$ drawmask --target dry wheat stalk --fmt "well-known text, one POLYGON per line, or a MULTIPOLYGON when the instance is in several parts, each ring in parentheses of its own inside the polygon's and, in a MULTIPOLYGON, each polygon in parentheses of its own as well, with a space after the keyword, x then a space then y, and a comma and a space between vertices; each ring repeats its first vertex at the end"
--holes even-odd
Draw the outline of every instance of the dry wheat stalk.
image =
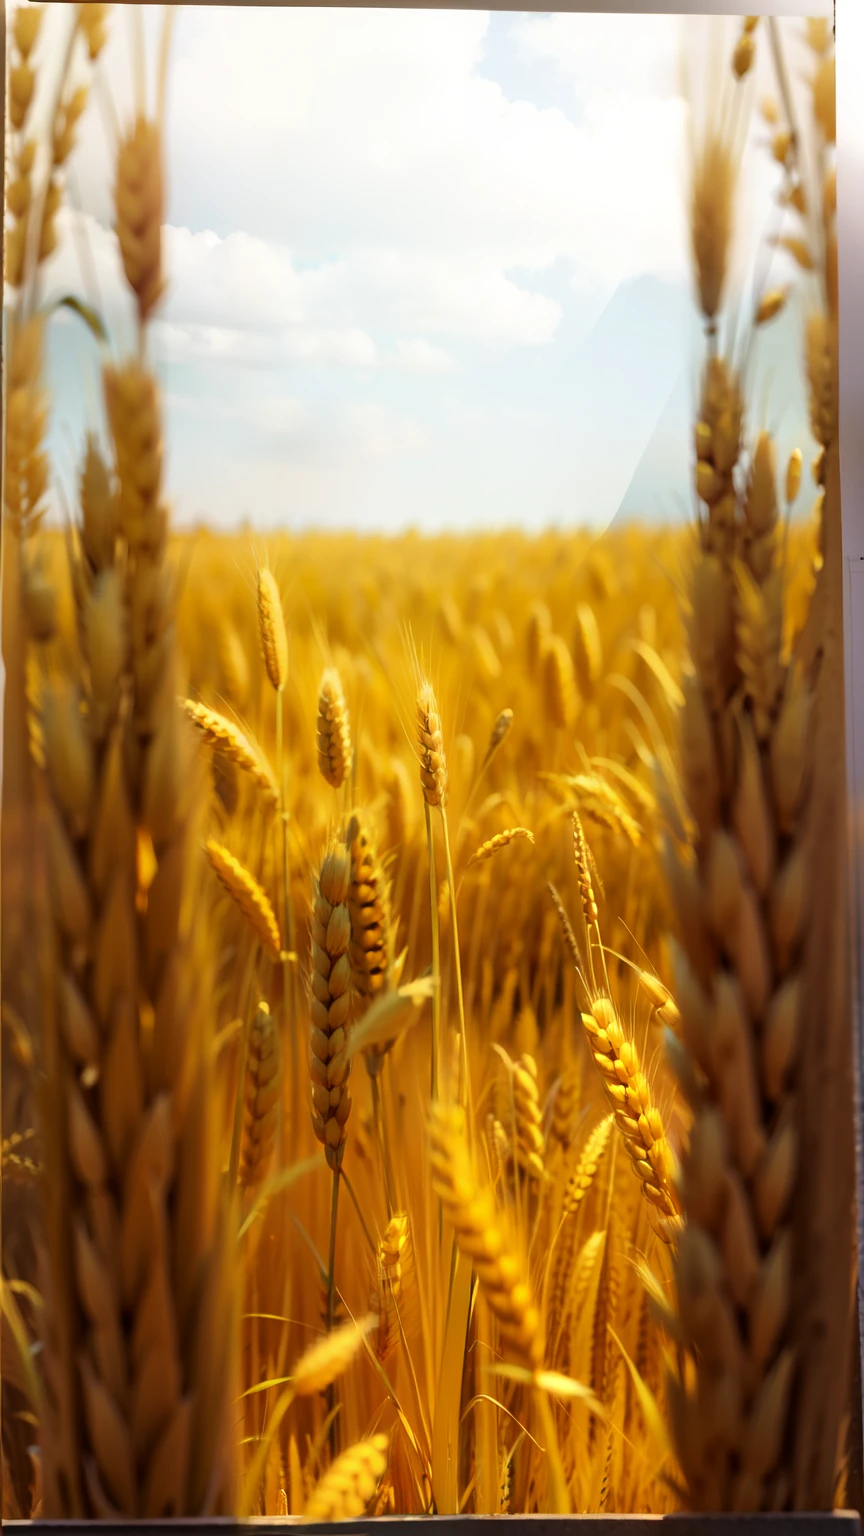
POLYGON ((281 1110, 281 1065, 279 1044, 273 1019, 266 1003, 260 1002, 250 1030, 246 1061, 244 1095, 244 1115, 240 1148, 239 1182, 246 1187, 259 1183, 266 1173, 273 1151, 281 1110))
POLYGON ((97 574, 114 566, 116 541, 119 531, 119 506, 109 471, 95 437, 88 434, 84 461, 79 480, 79 498, 81 514, 80 548, 86 561, 86 587, 88 591, 97 574))
POLYGON ((105 3, 98 3, 98 0, 86 0, 80 5, 79 24, 86 41, 90 61, 94 62, 99 58, 107 40, 106 20, 111 6, 105 3))
MULTIPOLYGON (((793 1226, 800 1197, 808 1208, 807 1247, 819 1249, 812 1217, 813 1174, 801 1158, 804 1040, 825 1038, 822 980, 831 937, 825 933, 819 963, 819 996, 805 1004, 801 949, 808 926, 813 853, 804 840, 812 771, 808 741, 810 678, 783 653, 782 572, 778 567, 776 472, 772 445, 764 433, 755 445, 744 495, 738 495, 731 477, 738 450, 741 401, 730 368, 714 355, 705 369, 698 436, 697 490, 706 507, 693 583, 690 639, 695 675, 686 688, 681 730, 683 783, 694 826, 693 846, 669 857, 670 884, 682 943, 676 965, 681 1034, 693 1064, 682 1080, 692 1101, 693 1127, 682 1163, 681 1194, 687 1225, 678 1247, 676 1274, 681 1333, 696 1355, 692 1385, 670 1381, 669 1401, 678 1452, 694 1508, 746 1510, 799 1508, 807 1475, 790 1451, 796 1400, 804 1403, 795 1302, 793 1226), (721 496, 704 467, 712 464, 727 476, 721 496)), ((823 789, 825 799, 836 803, 837 756, 823 789)))
POLYGON ((635 1042, 626 1038, 614 1005, 608 997, 599 995, 593 1000, 590 1011, 581 1016, 596 1068, 600 1074, 606 1096, 649 1207, 649 1217, 655 1230, 667 1242, 673 1242, 680 1231, 681 1221, 674 1186, 674 1164, 661 1113, 653 1102, 649 1081, 642 1071, 635 1042))
POLYGON ((577 701, 573 664, 569 649, 561 636, 552 634, 547 640, 543 656, 543 684, 545 707, 550 725, 557 730, 567 730, 572 723, 576 715, 577 701))
POLYGON ((278 692, 284 688, 288 673, 288 647, 284 616, 277 582, 269 567, 260 567, 257 576, 257 602, 260 645, 267 675, 272 687, 278 692))
POLYGON ((576 1117, 582 1098, 582 1073, 580 1065, 567 1065, 561 1074, 554 1097, 550 1135, 566 1153, 569 1149, 574 1138, 576 1117))
POLYGON ((504 1351, 518 1363, 536 1371, 543 1364, 539 1314, 512 1239, 504 1230, 491 1188, 480 1184, 474 1170, 466 1138, 464 1111, 439 1101, 432 1103, 431 1136, 432 1184, 455 1231, 458 1246, 471 1261, 491 1311, 498 1320, 504 1351))
POLYGON ((492 836, 479 846, 468 862, 466 869, 470 869, 474 866, 487 860, 514 841, 522 839, 534 844, 534 835, 529 829, 521 827, 513 827, 492 836))
POLYGON ((393 1216, 378 1244, 376 1275, 371 1288, 369 1309, 378 1318, 373 1341, 378 1359, 384 1364, 394 1355, 402 1337, 412 1338, 419 1319, 417 1281, 409 1216, 401 1212, 393 1216))
POLYGON ((420 777, 425 801, 429 807, 446 807, 448 794, 448 778, 438 706, 431 685, 423 681, 418 689, 416 705, 417 731, 420 759, 420 777))
POLYGON ((230 851, 213 838, 208 838, 206 845, 206 852, 213 870, 240 910, 261 945, 278 959, 281 953, 281 938, 276 917, 268 897, 254 877, 230 851))
POLYGON ((608 1144, 614 1122, 614 1116, 608 1114, 595 1128, 585 1144, 573 1174, 568 1181, 564 1197, 562 1212, 565 1217, 573 1216, 593 1183, 601 1160, 608 1144))
POLYGON ((140 115, 120 146, 115 194, 117 217, 116 228, 126 279, 137 299, 140 324, 144 324, 161 297, 165 284, 162 267, 161 241, 164 198, 162 160, 159 126, 140 115))
POLYGON ((797 1370, 791 1439, 793 1508, 832 1508, 844 1400, 837 1384, 848 1379, 851 1337, 848 1278, 854 1261, 853 1055, 848 962, 848 909, 843 584, 838 427, 838 314, 836 182, 832 148, 835 138, 834 57, 828 21, 810 28, 809 41, 816 59, 812 90, 821 196, 814 211, 817 249, 821 251, 820 306, 808 324, 806 356, 812 431, 821 449, 816 471, 820 492, 820 562, 800 658, 816 688, 807 743, 808 808, 801 834, 810 896, 801 968, 800 1035, 796 1088, 800 1167, 807 1173, 796 1185, 792 1222, 792 1303, 797 1370))
POLYGON ((376 1319, 371 1313, 358 1321, 350 1319, 337 1329, 326 1334, 307 1348, 298 1361, 292 1374, 294 1394, 301 1397, 318 1395, 344 1374, 364 1350, 365 1341, 374 1328, 376 1319))
POLYGON ((184 705, 187 715, 199 731, 208 745, 223 754, 247 773, 261 791, 266 801, 274 805, 278 800, 278 786, 272 770, 260 750, 251 744, 243 732, 231 721, 217 712, 199 703, 186 699, 184 705))
POLYGON ((220 1201, 213 1100, 208 952, 200 920, 198 841, 191 813, 195 793, 186 723, 175 706, 176 670, 171 587, 164 566, 166 520, 160 499, 161 437, 158 392, 142 364, 106 370, 105 389, 120 485, 123 587, 104 544, 102 573, 93 585, 90 665, 47 699, 45 749, 51 797, 41 799, 53 907, 57 986, 45 1033, 46 1274, 45 1345, 47 1396, 42 1451, 45 1514, 109 1519, 177 1515, 231 1507, 234 1335, 231 1227, 220 1201), (127 618, 109 661, 94 650, 99 636, 113 639, 108 616, 125 606, 127 618))
POLYGON ((710 322, 714 321, 721 304, 727 275, 733 224, 734 201, 737 181, 737 168, 733 147, 723 133, 708 129, 694 157, 690 213, 690 221, 693 255, 702 312, 710 322))
POLYGON ((387 1459, 388 1436, 382 1433, 349 1448, 340 1455, 313 1490, 305 1506, 304 1519, 328 1522, 361 1517, 365 1514, 386 1469, 387 1459))
POLYGON ((28 1155, 19 1149, 32 1142, 36 1133, 32 1130, 28 1132, 14 1132, 0 1141, 0 1176, 11 1183, 31 1184, 41 1175, 42 1169, 40 1164, 28 1155))
POLYGON ((531 1055, 525 1052, 513 1066, 512 1075, 513 1115, 516 1157, 518 1165, 535 1179, 542 1180, 545 1175, 545 1149, 539 1091, 537 1062, 531 1055))
MULTIPOLYGON (((365 818, 355 812, 348 825, 347 839, 351 860, 351 881, 348 898, 351 927, 350 956, 354 1021, 360 1021, 372 1002, 392 985, 393 944, 394 940, 388 884, 365 818)), ((391 1039, 365 1053, 366 1064, 371 1076, 377 1076, 386 1055, 394 1043, 391 1039)))
POLYGON ((349 1083, 350 1065, 342 1053, 350 1020, 351 982, 349 951, 351 927, 347 902, 350 884, 351 860, 343 842, 334 837, 323 859, 314 894, 312 917, 310 1064, 313 1130, 325 1148, 328 1165, 336 1172, 341 1164, 351 1103, 349 1083))
MULTIPOLYGON (((698 1508, 754 1509, 783 1506, 790 1495, 780 1467, 795 1356, 789 1350, 789 1212, 796 1157, 790 1085, 799 1002, 796 972, 803 908, 794 883, 796 794, 785 815, 771 794, 771 764, 778 721, 792 701, 792 675, 781 670, 779 624, 765 622, 759 576, 742 577, 743 562, 752 551, 754 467, 750 486, 751 516, 724 525, 721 540, 707 539, 703 563, 712 562, 712 595, 729 616, 719 625, 693 604, 697 687, 688 687, 682 727, 684 784, 697 832, 695 859, 679 863, 672 885, 684 946, 677 967, 682 1036, 703 1077, 680 1185, 687 1224, 678 1253, 678 1303, 685 1334, 699 1352, 697 1398, 686 1406, 680 1386, 671 1384, 670 1407, 690 1496, 698 1508), (707 667, 709 623, 715 649, 707 667), (718 1434, 716 1414, 722 1401, 725 1414, 718 1434)), ((770 539, 776 519, 776 498, 763 488, 762 540, 770 539)))
POLYGON ((248 700, 250 689, 250 670, 245 648, 235 626, 229 622, 220 622, 216 637, 217 641, 219 668, 223 687, 226 696, 238 711, 244 708, 248 700))
POLYGON ((530 679, 536 677, 547 644, 552 634, 552 621, 547 605, 541 601, 536 601, 531 606, 526 627, 525 638, 526 668, 530 679))
POLYGON ((325 669, 319 688, 317 735, 318 767, 326 782, 336 789, 340 789, 350 773, 352 761, 352 746, 349 715, 338 670, 332 666, 325 669))
POLYGON ((493 724, 482 766, 486 767, 498 750, 512 727, 514 716, 513 710, 508 707, 500 711, 493 724))
POLYGON ((567 1183, 562 1204, 560 1226, 554 1241, 545 1302, 546 1322, 545 1331, 548 1344, 554 1348, 561 1329, 577 1234, 577 1212, 593 1186, 608 1146, 614 1123, 614 1117, 608 1114, 594 1129, 583 1146, 574 1170, 567 1183))
POLYGON ((35 530, 44 512, 44 499, 48 486, 49 464, 44 447, 48 402, 42 383, 44 351, 44 317, 37 315, 26 321, 12 323, 9 344, 6 380, 4 503, 5 516, 22 539, 35 530))
POLYGON ((603 656, 601 636, 594 611, 587 603, 577 605, 573 644, 573 660, 577 685, 582 698, 587 701, 592 699, 603 670, 603 656))

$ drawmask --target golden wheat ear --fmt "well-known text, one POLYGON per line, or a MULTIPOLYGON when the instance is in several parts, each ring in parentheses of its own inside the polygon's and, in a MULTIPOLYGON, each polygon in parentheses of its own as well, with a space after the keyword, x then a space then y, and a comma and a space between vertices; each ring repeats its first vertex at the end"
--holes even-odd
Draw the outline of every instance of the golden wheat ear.
POLYGON ((422 681, 418 688, 416 700, 416 727, 420 766, 420 778, 425 802, 432 807, 446 807, 448 795, 448 774, 438 705, 431 684, 427 681, 422 681))
POLYGON ((542 1365, 542 1343, 539 1314, 511 1238, 503 1230, 491 1189, 477 1180, 467 1142, 464 1111, 439 1100, 431 1105, 431 1154, 433 1186, 454 1228, 459 1247, 473 1263, 482 1290, 499 1325, 503 1347, 515 1362, 535 1371, 542 1365))
POLYGON ((257 600, 260 644, 266 672, 271 685, 277 692, 284 688, 288 675, 288 646, 284 615, 278 585, 272 571, 266 565, 258 569, 257 584, 257 600))
POLYGON ((334 789, 341 789, 351 770, 353 754, 349 716, 339 671, 331 666, 325 669, 319 688, 317 735, 318 764, 322 776, 334 789))
POLYGON ((313 1130, 318 1140, 323 1144, 328 1164, 336 1173, 341 1165, 351 1105, 349 1081, 350 1064, 344 1053, 346 1033, 350 1023, 351 973, 349 954, 351 927, 348 900, 351 878, 351 859, 342 839, 333 838, 325 854, 316 883, 312 911, 312 987, 309 1067, 311 1076, 313 1130))
POLYGON ((386 1434, 377 1434, 373 1438, 350 1447, 340 1455, 311 1492, 304 1510, 304 1520, 335 1521, 362 1517, 366 1512, 386 1469, 387 1461, 388 1438, 386 1434))

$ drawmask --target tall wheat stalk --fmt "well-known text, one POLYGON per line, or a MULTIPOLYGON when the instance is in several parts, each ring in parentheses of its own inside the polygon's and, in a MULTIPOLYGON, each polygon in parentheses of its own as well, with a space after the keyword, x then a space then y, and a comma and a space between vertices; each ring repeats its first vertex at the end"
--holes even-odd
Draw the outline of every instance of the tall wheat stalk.
MULTIPOLYGON (((842 605, 836 441, 836 298, 827 279, 827 311, 811 322, 810 372, 814 431, 824 447, 823 559, 804 639, 790 648, 785 618, 786 576, 773 445, 764 432, 754 444, 744 478, 742 386, 734 364, 718 351, 718 321, 732 229, 732 201, 717 190, 735 187, 735 145, 709 133, 710 153, 695 157, 693 257, 709 341, 696 435, 696 490, 701 504, 689 634, 693 674, 686 680, 680 739, 683 780, 692 825, 689 843, 670 853, 669 878, 679 929, 676 994, 692 1070, 684 1079, 694 1117, 680 1185, 686 1224, 677 1248, 676 1275, 681 1336, 692 1352, 689 1367, 668 1391, 676 1444, 693 1508, 736 1511, 832 1507, 842 1400, 836 1381, 846 1379, 851 1261, 851 1059, 845 945, 842 605)), ((737 55, 736 73, 746 73, 750 47, 737 55)), ((781 147, 791 179, 790 138, 781 147)))
POLYGON ((168 516, 162 500, 162 440, 158 390, 145 359, 147 321, 163 288, 161 124, 140 118, 119 149, 118 237, 127 280, 138 303, 140 356, 104 373, 105 402, 114 448, 107 507, 111 533, 97 545, 89 536, 87 499, 72 552, 83 643, 72 674, 51 680, 43 706, 46 772, 38 804, 54 916, 45 994, 46 1077, 42 1119, 46 1166, 45 1303, 46 1412, 41 1434, 45 1514, 110 1519, 229 1512, 233 1498, 233 1395, 236 1287, 232 1226, 222 1196, 216 1140, 208 934, 201 924, 201 875, 190 728, 178 705, 174 578, 166 559, 168 516))

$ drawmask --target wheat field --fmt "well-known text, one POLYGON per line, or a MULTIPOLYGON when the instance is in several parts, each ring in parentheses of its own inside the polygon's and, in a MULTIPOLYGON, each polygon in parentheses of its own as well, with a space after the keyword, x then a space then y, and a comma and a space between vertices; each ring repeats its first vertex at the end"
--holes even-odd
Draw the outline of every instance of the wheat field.
MULTIPOLYGON (((26 136, 40 8, 20 6, 10 34, 6 276, 16 302, 5 316, 3 963, 3 1514, 104 1518, 240 1512, 325 1520, 381 1514, 823 1509, 843 1500, 853 1252, 849 1014, 844 967, 842 677, 836 381, 837 317, 832 34, 808 24, 807 182, 777 28, 743 19, 715 113, 693 153, 690 207, 694 283, 706 341, 693 443, 693 519, 682 525, 454 536, 171 532, 160 393, 149 361, 148 328, 163 293, 163 149, 158 114, 128 122, 115 166, 117 239, 138 319, 138 350, 103 369, 106 432, 82 444, 75 504, 64 529, 44 522, 50 468, 39 279, 88 87, 61 89, 46 159, 26 136), (777 101, 762 106, 809 309, 803 353, 818 458, 780 463, 769 433, 750 429, 745 368, 725 312, 742 94, 757 46, 777 55, 777 101), (812 482, 813 514, 790 521, 802 481, 812 482)), ((99 60, 111 7, 81 5, 75 39, 85 63, 99 60)), ((787 296, 762 293, 749 326, 769 325, 787 296)))

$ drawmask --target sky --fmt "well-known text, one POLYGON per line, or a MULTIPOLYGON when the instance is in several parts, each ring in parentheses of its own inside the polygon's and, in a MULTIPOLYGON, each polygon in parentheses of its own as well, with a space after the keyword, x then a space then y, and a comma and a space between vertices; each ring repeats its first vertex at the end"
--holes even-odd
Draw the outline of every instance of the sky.
MULTIPOLYGON (((701 343, 691 292, 685 212, 687 121, 701 90, 682 95, 681 58, 701 84, 710 52, 728 58, 736 23, 680 17, 194 6, 174 9, 166 110, 168 189, 164 241, 170 289, 150 336, 150 355, 163 388, 169 493, 176 523, 220 526, 427 529, 608 525, 617 516, 686 517, 690 443, 701 343)), ((71 166, 61 248, 45 270, 47 291, 81 293, 106 316, 117 356, 131 348, 134 334, 111 225, 116 122, 127 127, 134 112, 139 7, 116 7, 94 94, 71 166)), ((69 493, 85 430, 99 420, 99 353, 79 322, 67 315, 54 322, 51 335, 52 443, 57 472, 69 493)), ((783 450, 806 435, 806 414, 797 375, 803 311, 794 305, 760 340, 753 397, 757 426, 771 425, 783 450)), ((776 178, 756 119, 742 173, 736 294, 749 304, 752 254, 762 240, 759 274, 773 286, 790 275, 782 256, 764 257, 776 178)), ((150 6, 143 15, 146 101, 156 103, 156 58, 165 7, 150 6)), ((49 4, 43 42, 47 62, 55 61, 70 7, 49 4)), ((754 96, 768 83, 768 60, 761 40, 754 96)))

